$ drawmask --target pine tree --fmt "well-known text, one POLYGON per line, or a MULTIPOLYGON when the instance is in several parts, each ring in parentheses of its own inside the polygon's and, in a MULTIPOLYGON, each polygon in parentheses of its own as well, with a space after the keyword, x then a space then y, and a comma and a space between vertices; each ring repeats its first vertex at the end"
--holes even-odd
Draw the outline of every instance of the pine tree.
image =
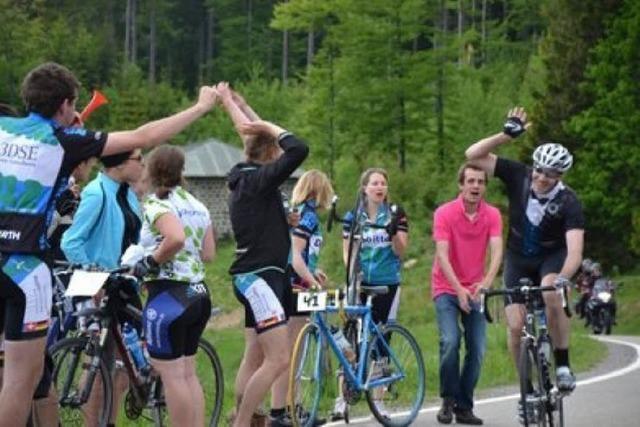
POLYGON ((581 97, 594 100, 588 106, 571 120, 568 129, 579 136, 579 146, 575 153, 576 163, 573 181, 580 189, 580 195, 586 209, 589 234, 587 241, 588 253, 620 266, 630 265, 635 261, 634 254, 640 254, 640 193, 637 184, 637 172, 640 168, 640 139, 637 130, 640 126, 640 94, 638 87, 640 64, 640 3, 632 0, 626 0, 624 6, 610 22, 605 38, 595 46, 591 63, 586 70, 586 80, 581 86, 581 97))

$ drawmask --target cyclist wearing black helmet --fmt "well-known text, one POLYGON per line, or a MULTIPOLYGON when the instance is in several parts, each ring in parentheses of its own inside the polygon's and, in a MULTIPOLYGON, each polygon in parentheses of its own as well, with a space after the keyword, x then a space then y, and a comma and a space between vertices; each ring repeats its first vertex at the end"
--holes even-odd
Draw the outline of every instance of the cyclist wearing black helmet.
MULTIPOLYGON (((545 143, 534 149, 532 166, 497 156, 492 152, 499 147, 515 139, 529 127, 525 110, 521 106, 510 110, 502 132, 487 137, 470 146, 465 152, 467 159, 500 179, 505 183, 509 201, 509 228, 503 280, 506 287, 516 287, 520 278, 527 277, 542 285, 549 285, 569 280, 579 269, 582 259, 584 231, 584 219, 581 205, 574 191, 562 182, 562 177, 573 165, 573 157, 564 146, 554 143, 545 143)), ((570 369, 569 358, 569 339, 570 325, 561 305, 561 296, 557 293, 545 293, 544 297, 551 336, 554 344, 554 355, 556 367, 557 385, 561 391, 572 391, 575 387, 575 377, 570 369)), ((518 359, 520 336, 525 313, 522 301, 510 298, 505 300, 505 310, 510 334, 509 347, 516 362, 518 359)), ((519 404, 521 420, 524 415, 523 407, 519 404)))

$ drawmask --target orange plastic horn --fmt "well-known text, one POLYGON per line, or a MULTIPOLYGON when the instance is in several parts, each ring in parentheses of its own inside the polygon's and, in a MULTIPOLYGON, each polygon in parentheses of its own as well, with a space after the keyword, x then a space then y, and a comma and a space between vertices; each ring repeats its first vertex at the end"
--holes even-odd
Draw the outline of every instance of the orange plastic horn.
POLYGON ((98 90, 94 90, 92 98, 90 101, 80 114, 80 118, 84 123, 94 111, 101 106, 109 102, 105 95, 98 90))

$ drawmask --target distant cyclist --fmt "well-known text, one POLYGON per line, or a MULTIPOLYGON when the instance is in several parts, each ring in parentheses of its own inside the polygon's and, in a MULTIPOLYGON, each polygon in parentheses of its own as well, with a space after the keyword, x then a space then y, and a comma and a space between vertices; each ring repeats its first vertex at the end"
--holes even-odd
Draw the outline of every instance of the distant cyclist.
POLYGON ((46 231, 50 224, 57 197, 67 186, 69 177, 76 166, 87 159, 161 144, 212 109, 216 100, 216 90, 211 87, 202 87, 198 103, 172 116, 149 123, 131 131, 104 133, 70 127, 76 118, 75 104, 78 97, 80 84, 75 76, 65 67, 55 63, 45 63, 31 70, 24 79, 21 90, 28 116, 19 118, 0 117, 0 189, 0 318, 5 334, 5 367, 2 390, 0 394, 0 420, 11 425, 25 425, 32 397, 43 368, 43 357, 52 304, 52 279, 51 268, 45 256, 48 250, 46 231))
POLYGON ((587 258, 582 261, 581 266, 575 280, 575 284, 578 295, 578 300, 575 306, 575 311, 581 318, 585 318, 585 306, 590 297, 594 282, 594 278, 592 274, 592 270, 594 263, 591 259, 587 258))
MULTIPOLYGON (((467 159, 500 179, 505 183, 509 200, 509 229, 503 279, 507 288, 517 287, 519 278, 528 277, 538 284, 550 285, 568 281, 579 269, 582 259, 584 232, 584 218, 581 204, 574 191, 562 181, 563 176, 573 165, 573 157, 564 146, 554 143, 545 143, 537 147, 533 153, 531 166, 519 162, 496 156, 493 151, 501 145, 511 142, 524 132, 528 126, 525 109, 516 107, 510 111, 502 132, 485 138, 470 146, 466 151, 467 159)), ((575 377, 570 368, 569 351, 570 323, 562 307, 560 294, 546 292, 544 296, 547 316, 554 348, 554 354, 558 389, 568 392, 575 388, 575 377)), ((505 298, 507 321, 510 333, 509 344, 514 360, 517 364, 521 331, 524 321, 525 311, 522 299, 505 298)), ((521 421, 525 415, 523 406, 520 401, 519 412, 521 421)), ((531 411, 527 408, 526 417, 530 417, 531 411)))
MULTIPOLYGON (((409 227, 406 212, 399 206, 389 202, 388 173, 382 168, 369 168, 360 177, 360 191, 364 201, 364 209, 360 212, 349 212, 345 215, 343 231, 343 261, 347 264, 349 249, 349 234, 354 221, 363 221, 367 224, 372 224, 379 227, 364 227, 358 261, 362 277, 362 286, 387 286, 390 292, 374 297, 372 304, 372 317, 374 322, 383 324, 395 320, 400 301, 401 259, 407 247, 409 227)), ((336 399, 331 419, 335 421, 344 418, 346 409, 346 401, 340 396, 336 399)), ((383 414, 382 400, 376 400, 380 410, 383 414)), ((366 296, 362 293, 359 298, 364 305, 366 296)))

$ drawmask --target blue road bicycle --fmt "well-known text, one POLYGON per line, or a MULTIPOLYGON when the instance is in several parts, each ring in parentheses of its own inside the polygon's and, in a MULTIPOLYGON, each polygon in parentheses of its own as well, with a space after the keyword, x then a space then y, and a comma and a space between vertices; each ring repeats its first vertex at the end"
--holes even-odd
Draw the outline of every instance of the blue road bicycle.
MULTIPOLYGON (((380 423, 386 426, 407 426, 414 421, 422 405, 425 395, 425 369, 421 351, 415 339, 408 330, 396 323, 377 325, 372 318, 371 307, 374 296, 388 293, 388 286, 361 287, 361 276, 358 259, 362 234, 367 227, 381 227, 362 220, 358 213, 364 208, 363 198, 359 196, 350 230, 347 266, 347 281, 346 292, 340 291, 298 292, 298 308, 303 311, 312 311, 310 321, 301 331, 296 341, 291 359, 288 400, 294 425, 307 427, 312 425, 318 412, 326 368, 324 361, 329 348, 335 355, 345 379, 342 383, 342 393, 347 405, 358 403, 364 393, 371 412, 380 423), (344 336, 337 339, 327 319, 328 315, 338 313, 345 321, 344 336), (357 295, 366 294, 366 304, 360 304, 357 295)), ((335 214, 335 199, 330 217, 331 221, 342 221, 335 214)))
POLYGON ((294 347, 289 382, 289 405, 292 410, 293 425, 311 426, 317 414, 325 375, 324 353, 328 348, 335 354, 344 375, 343 394, 347 404, 355 404, 364 393, 371 412, 380 423, 386 426, 406 426, 412 423, 418 414, 425 396, 425 372, 422 354, 417 342, 408 330, 397 324, 377 325, 372 321, 371 304, 373 298, 388 291, 387 286, 360 288, 367 296, 366 305, 342 305, 343 298, 339 294, 334 298, 335 304, 324 305, 322 300, 330 299, 327 292, 313 292, 300 294, 299 298, 307 300, 308 309, 320 308, 312 314, 310 322, 301 330, 294 347), (344 345, 336 340, 327 319, 329 313, 344 313, 349 319, 358 323, 356 345, 351 349, 356 356, 347 358, 344 345))

